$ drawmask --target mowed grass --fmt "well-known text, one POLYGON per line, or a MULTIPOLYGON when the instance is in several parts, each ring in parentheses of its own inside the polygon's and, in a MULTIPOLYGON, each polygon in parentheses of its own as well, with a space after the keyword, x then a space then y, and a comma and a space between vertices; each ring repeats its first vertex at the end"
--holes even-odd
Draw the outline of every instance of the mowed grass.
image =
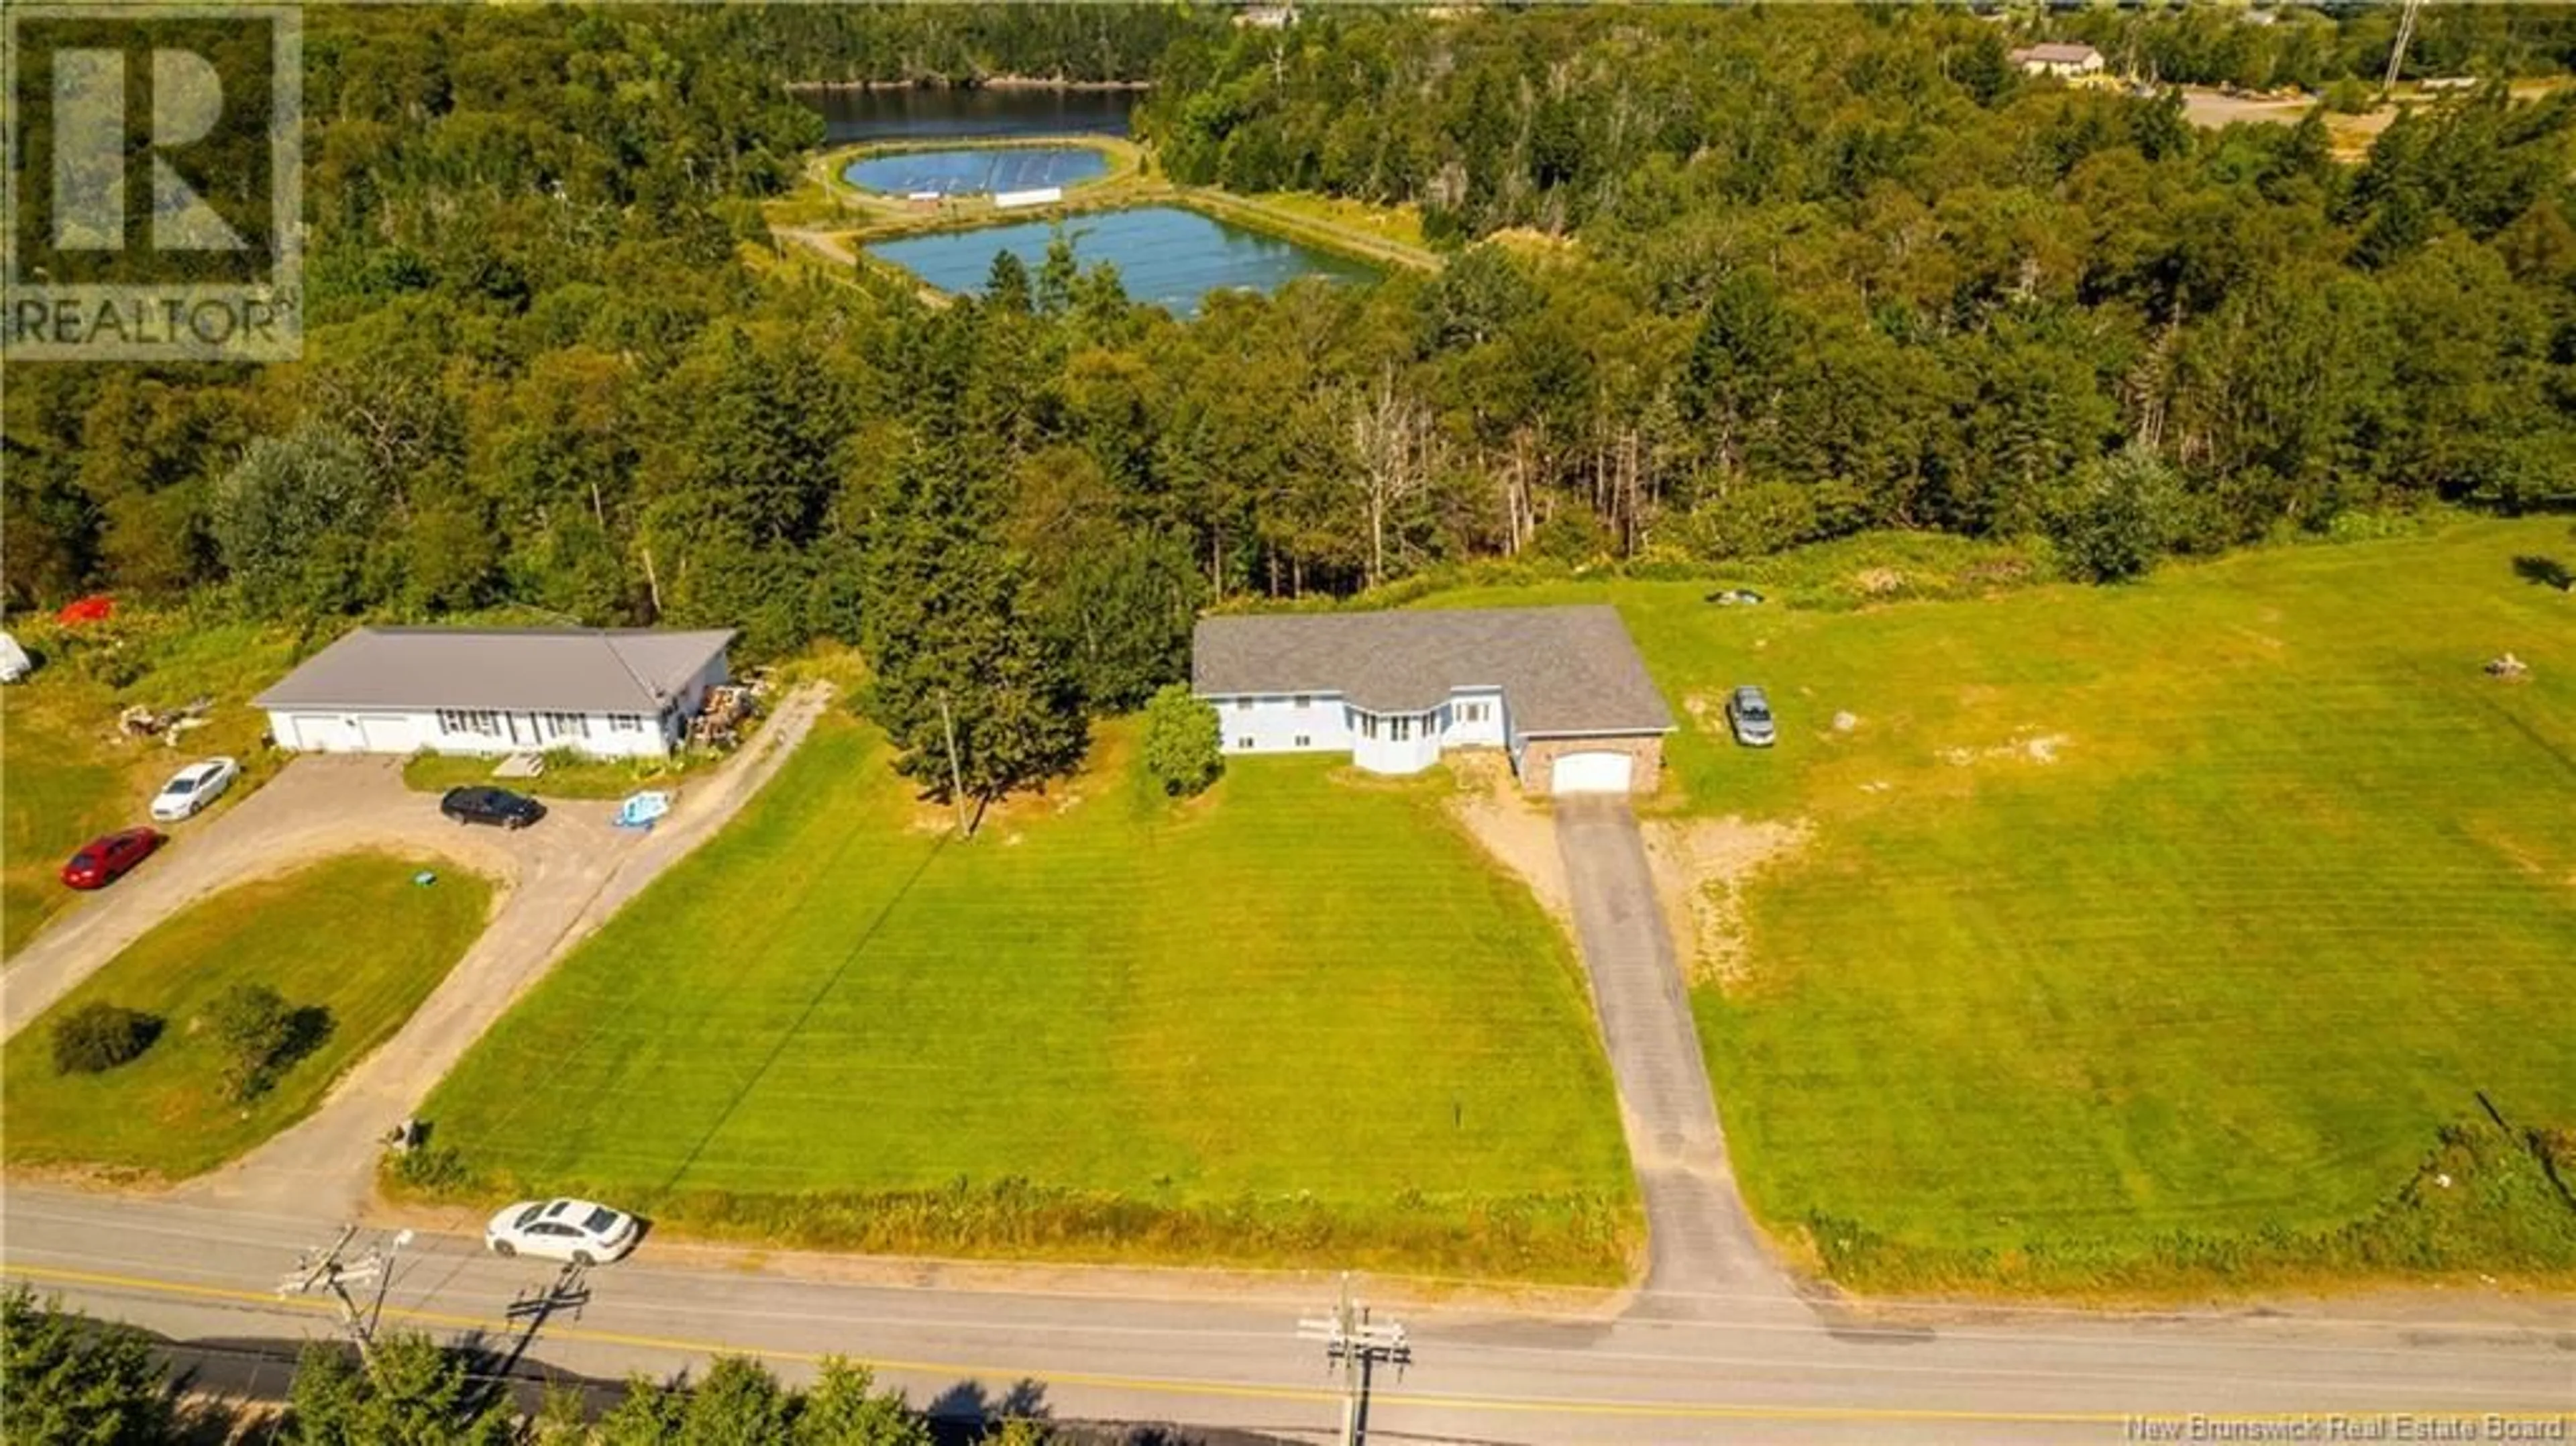
POLYGON ((2110 589, 2047 586, 1986 599, 1835 612, 1710 608, 1696 586, 1629 584, 1549 589, 1553 600, 1616 600, 1685 725, 1670 753, 1686 813, 1807 820, 1809 842, 1757 874, 1739 896, 1751 967, 1741 984, 1696 995, 1713 1075, 1746 1194, 1775 1229, 1847 1221, 1912 1253, 1919 1277, 2007 1275, 2053 1253, 2102 1276, 2184 1234, 2208 1239, 2329 1230, 2397 1198, 2447 1123, 2479 1117, 2481 1090, 2519 1127, 2576 1125, 2576 600, 2516 576, 2515 557, 2576 555, 2576 536, 2563 520, 2460 523, 2431 538, 2255 552, 2110 589), (1688 711, 1740 681, 1768 685, 1783 723, 1775 751, 1738 751, 1688 711), (2479 665, 2509 649, 2533 666, 2529 682, 2496 682, 2479 665))
POLYGON ((0 736, 5 736, 5 754, 0 758, 0 858, 0 953, 12 957, 52 917, 78 897, 61 884, 57 871, 82 840, 145 818, 145 809, 132 803, 124 769, 104 757, 66 725, 59 712, 21 700, 21 687, 0 692, 0 736))
POLYGON ((860 1248, 1274 1263, 1348 1262, 1547 1277, 1616 1278, 1635 1239, 1635 1209, 1610 1086, 1570 947, 1522 888, 1490 866, 1441 811, 1442 779, 1397 787, 1346 782, 1318 759, 1238 762, 1209 797, 1172 809, 1135 786, 1129 728, 1105 729, 1091 770, 1066 794, 1016 802, 969 843, 945 843, 871 730, 835 714, 730 830, 637 900, 488 1035, 426 1106, 435 1134, 476 1185, 593 1192, 685 1225, 860 1248))
POLYGON ((485 925, 491 894, 484 880, 440 866, 433 886, 412 883, 420 861, 363 852, 235 888, 199 903, 139 939, 11 1041, 0 1067, 0 1129, 8 1165, 96 1167, 177 1179, 212 1169, 310 1113, 339 1074, 391 1035, 462 956, 485 925), (319 1045, 286 1070, 272 1090, 243 1109, 222 1096, 222 1052, 195 1023, 225 989, 244 983, 269 985, 292 1006, 328 1009, 331 1026, 319 1045), (52 1022, 73 1008, 100 1000, 157 1016, 162 1033, 141 1057, 98 1075, 55 1075, 50 1044, 52 1022))

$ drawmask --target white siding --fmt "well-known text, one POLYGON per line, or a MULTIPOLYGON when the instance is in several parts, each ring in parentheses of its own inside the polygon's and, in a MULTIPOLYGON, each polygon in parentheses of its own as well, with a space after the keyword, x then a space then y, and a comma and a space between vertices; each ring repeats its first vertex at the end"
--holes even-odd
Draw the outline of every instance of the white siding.
POLYGON ((1416 773, 1431 766, 1439 758, 1443 707, 1423 713, 1395 713, 1372 716, 1352 709, 1352 757, 1357 766, 1372 772, 1398 775, 1416 773))
POLYGON ((1447 707, 1442 739, 1444 746, 1500 746, 1505 742, 1507 722, 1504 698, 1498 689, 1460 689, 1453 693, 1447 707))
POLYGON ((1352 743, 1344 706, 1338 694, 1222 696, 1208 699, 1217 712, 1223 749, 1227 753, 1347 751, 1352 743))
POLYGON ((550 714, 493 710, 328 712, 282 710, 269 713, 271 733, 280 747, 297 751, 406 755, 424 749, 442 754, 491 756, 564 748, 599 757, 662 756, 670 750, 656 718, 632 715, 632 728, 619 728, 617 719, 603 714, 550 714))
POLYGON ((407 754, 418 749, 423 735, 417 716, 398 714, 361 714, 356 720, 366 752, 407 754))

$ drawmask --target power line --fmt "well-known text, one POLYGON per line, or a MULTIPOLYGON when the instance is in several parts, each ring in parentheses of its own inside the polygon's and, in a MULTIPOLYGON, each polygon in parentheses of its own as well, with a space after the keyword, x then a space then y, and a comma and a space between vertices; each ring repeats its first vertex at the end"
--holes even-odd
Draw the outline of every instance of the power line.
POLYGON ((281 1279, 276 1293, 282 1298, 327 1291, 340 1308, 343 1324, 364 1359, 370 1359, 394 1260, 415 1236, 406 1228, 371 1245, 363 1256, 351 1260, 346 1254, 359 1229, 355 1224, 342 1225, 332 1243, 301 1253, 295 1268, 281 1279), (375 1289, 369 1307, 362 1309, 348 1287, 373 1283, 375 1289))
POLYGON ((1400 1373, 1411 1361, 1409 1338, 1401 1322, 1374 1322, 1368 1308, 1353 1298, 1349 1272, 1340 1276, 1340 1299, 1332 1317, 1300 1319, 1298 1326, 1299 1339, 1323 1343, 1328 1368, 1340 1376, 1343 1389, 1343 1414, 1340 1438, 1344 1446, 1361 1446, 1366 1434, 1368 1402, 1376 1366, 1391 1363, 1400 1373))

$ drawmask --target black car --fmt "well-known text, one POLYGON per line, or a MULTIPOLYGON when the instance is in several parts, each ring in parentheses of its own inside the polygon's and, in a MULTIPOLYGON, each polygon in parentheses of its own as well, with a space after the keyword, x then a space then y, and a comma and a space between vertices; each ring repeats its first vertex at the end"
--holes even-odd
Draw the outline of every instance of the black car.
POLYGON ((494 787, 458 787, 448 791, 441 800, 441 813, 461 824, 476 823, 494 825, 514 830, 533 824, 544 816, 545 808, 532 798, 494 787))

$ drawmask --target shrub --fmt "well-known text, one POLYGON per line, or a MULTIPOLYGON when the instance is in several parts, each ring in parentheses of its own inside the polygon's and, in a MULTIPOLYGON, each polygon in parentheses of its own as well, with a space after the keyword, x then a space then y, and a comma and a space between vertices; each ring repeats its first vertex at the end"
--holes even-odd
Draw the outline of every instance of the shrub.
POLYGON ((1220 721, 1215 710, 1177 683, 1159 689, 1147 704, 1143 747, 1146 772, 1166 797, 1187 797, 1203 792, 1222 772, 1220 721))
POLYGON ((136 1058, 148 1048, 160 1032, 161 1021, 147 1014, 95 1000, 56 1020, 50 1036, 56 1073, 101 1073, 136 1058))
POLYGON ((434 1195, 462 1190, 471 1182, 471 1176, 460 1152, 453 1145, 424 1145, 388 1157, 390 1174, 400 1185, 425 1194, 434 1195))
POLYGON ((1822 537, 1824 527, 1813 488, 1777 481, 1744 484, 1723 497, 1710 497, 1692 511, 1682 526, 1687 545, 1698 555, 1714 562, 1765 555, 1822 537))
POLYGON ((331 1024, 329 1013, 321 1008, 294 1009, 271 986, 241 983, 226 990, 212 1005, 205 1020, 225 1056, 224 1083, 227 1095, 237 1103, 246 1103, 266 1092, 285 1069, 327 1037, 331 1024))
POLYGON ((2180 498, 2178 481, 2172 469, 2146 449, 2133 447, 2115 456, 2082 467, 2051 508, 2050 533, 2070 575, 2077 580, 2104 583, 2128 580, 2148 572, 2173 540, 2180 498))

